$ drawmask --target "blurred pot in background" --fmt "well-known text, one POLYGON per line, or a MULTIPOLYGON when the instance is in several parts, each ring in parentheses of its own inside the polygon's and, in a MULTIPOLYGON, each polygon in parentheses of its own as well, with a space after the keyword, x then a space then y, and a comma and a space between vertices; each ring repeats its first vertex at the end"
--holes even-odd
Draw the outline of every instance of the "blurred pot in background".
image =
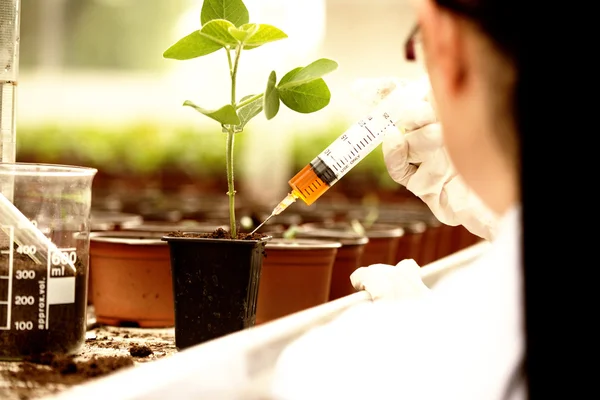
POLYGON ((169 327, 174 325, 173 289, 170 266, 169 249, 166 243, 161 240, 162 233, 150 232, 109 231, 105 232, 92 232, 90 238, 90 270, 90 297, 94 305, 97 322, 114 326, 161 327, 169 327))
POLYGON ((306 238, 332 240, 339 242, 341 245, 337 252, 333 266, 329 298, 330 301, 356 292, 350 281, 350 276, 357 268, 361 266, 365 249, 369 241, 368 237, 353 230, 349 230, 347 224, 329 222, 331 223, 314 223, 301 225, 295 233, 296 237, 301 238, 306 238))
POLYGON ((326 303, 329 299, 331 281, 334 262, 341 243, 334 241, 298 238, 292 239, 272 238, 265 247, 265 252, 259 286, 256 314, 256 324, 264 323, 309 308, 326 303))

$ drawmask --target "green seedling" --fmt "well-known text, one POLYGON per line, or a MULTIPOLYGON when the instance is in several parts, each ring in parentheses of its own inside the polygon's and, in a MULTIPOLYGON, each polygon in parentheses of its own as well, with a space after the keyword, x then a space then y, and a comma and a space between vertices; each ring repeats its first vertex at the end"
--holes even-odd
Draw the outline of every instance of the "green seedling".
POLYGON ((361 236, 365 236, 366 234, 366 230, 364 226, 360 222, 358 219, 352 219, 350 222, 351 227, 352 231, 361 236))
POLYGON ((292 224, 285 230, 282 236, 286 239, 295 239, 298 233, 302 229, 297 225, 292 224))
POLYGON ((331 94, 323 76, 337 69, 338 65, 335 61, 324 58, 319 59, 303 67, 297 67, 286 73, 278 80, 276 71, 272 71, 266 79, 264 89, 259 93, 247 95, 239 98, 236 90, 238 71, 242 52, 256 49, 266 44, 288 38, 283 31, 271 25, 266 24, 250 23, 249 11, 242 0, 204 0, 201 10, 199 29, 182 38, 166 50, 163 57, 178 60, 190 60, 223 50, 227 59, 230 77, 230 103, 216 109, 207 109, 187 100, 184 104, 220 124, 222 130, 226 135, 226 170, 228 186, 230 231, 232 239, 237 237, 235 209, 234 164, 234 136, 240 133, 251 119, 263 112, 268 121, 277 115, 282 104, 294 111, 301 113, 313 113, 326 107, 330 103, 331 94))
POLYGON ((362 201, 363 205, 367 210, 367 214, 362 222, 362 226, 368 229, 372 227, 374 223, 376 223, 379 217, 379 198, 375 195, 366 195, 362 201))

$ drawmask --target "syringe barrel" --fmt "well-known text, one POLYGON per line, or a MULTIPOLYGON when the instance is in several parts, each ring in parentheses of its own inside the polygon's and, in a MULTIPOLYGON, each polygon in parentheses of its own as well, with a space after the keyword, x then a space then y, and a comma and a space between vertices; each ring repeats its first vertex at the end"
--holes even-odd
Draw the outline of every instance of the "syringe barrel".
POLYGON ((380 145, 386 133, 391 130, 399 131, 394 121, 398 121, 391 114, 390 108, 398 105, 393 103, 397 98, 391 94, 391 101, 384 100, 368 115, 353 125, 335 140, 321 153, 316 157, 288 182, 296 194, 309 206, 313 203, 371 152, 380 145))
POLYGON ((292 189, 292 193, 296 195, 296 197, 302 199, 307 205, 311 205, 315 201, 328 190, 331 185, 327 183, 317 174, 317 170, 313 167, 312 162, 307 165, 288 182, 292 189))

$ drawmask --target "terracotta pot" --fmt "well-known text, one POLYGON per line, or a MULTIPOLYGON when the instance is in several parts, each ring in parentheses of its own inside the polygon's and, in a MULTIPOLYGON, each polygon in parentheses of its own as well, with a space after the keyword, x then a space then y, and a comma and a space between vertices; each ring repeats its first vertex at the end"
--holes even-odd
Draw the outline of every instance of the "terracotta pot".
POLYGON ((404 234, 404 230, 399 226, 390 224, 376 223, 364 229, 369 240, 366 246, 362 259, 362 265, 365 266, 381 263, 394 265, 399 261, 396 256, 400 239, 404 234))
MULTIPOLYGON (((368 227, 363 226, 368 242, 365 246, 361 261, 361 266, 366 266, 379 263, 391 264, 393 265, 397 264, 396 255, 399 242, 404 233, 404 229, 396 225, 389 224, 375 223, 368 227)), ((356 232, 349 222, 338 222, 330 224, 303 224, 302 227, 307 230, 322 229, 336 229, 339 231, 356 232)))
POLYGON ((311 239, 290 239, 274 238, 265 246, 265 257, 259 287, 256 323, 263 323, 306 309, 326 303, 329 299, 330 287, 334 261, 338 250, 341 246, 340 242, 311 239))
MULTIPOLYGON (((454 237, 454 233, 439 221, 424 204, 409 202, 404 204, 381 206, 377 221, 379 223, 394 225, 401 227, 404 231, 404 235, 400 238, 395 259, 396 263, 404 259, 414 259, 421 267, 436 260, 441 256, 450 254, 454 237)), ((364 211, 358 215, 364 219, 364 211)))
MULTIPOLYGON (((122 224, 119 230, 121 231, 138 232, 151 232, 155 234, 154 236, 159 239, 164 235, 172 231, 176 231, 180 230, 184 231, 203 232, 211 232, 221 226, 217 225, 202 224, 194 221, 182 221, 177 223, 164 221, 153 221, 147 222, 145 221, 137 223, 139 220, 131 218, 128 223, 122 224)), ((93 287, 94 283, 90 278, 88 285, 88 291, 90 294, 88 297, 88 304, 93 304, 93 287)), ((115 229, 100 229, 101 225, 101 222, 97 222, 96 227, 97 231, 109 231, 115 229)), ((104 227, 114 227, 116 224, 107 222, 104 227)))
POLYGON ((441 243, 443 226, 441 222, 434 216, 428 208, 421 207, 410 205, 403 205, 394 210, 388 210, 380 216, 379 221, 386 221, 384 223, 401 224, 409 222, 413 223, 418 222, 425 225, 425 230, 421 233, 419 250, 415 257, 411 257, 422 267, 438 259, 442 246, 447 246, 448 242, 441 243))
MULTIPOLYGON (((397 221, 395 225, 402 227, 404 231, 404 235, 400 238, 396 254, 396 262, 399 262, 405 259, 412 259, 416 261, 419 257, 423 237, 427 227, 425 223, 421 221, 414 221, 408 220, 406 221, 397 221)), ((394 223, 390 221, 389 223, 394 223)))
POLYGON ((355 292, 350 280, 350 275, 361 265, 365 248, 369 240, 366 236, 360 235, 355 232, 350 230, 347 224, 335 223, 314 223, 302 225, 296 235, 301 238, 306 238, 332 240, 340 242, 341 246, 338 250, 334 262, 330 288, 329 301, 337 299, 346 296, 355 292))
POLYGON ((443 224, 432 215, 424 215, 420 217, 422 221, 426 223, 427 227, 422 239, 421 251, 417 260, 416 261, 420 266, 424 266, 438 259, 440 242, 441 240, 444 227, 443 224))
POLYGON ((113 232, 91 232, 90 239, 90 276, 92 301, 94 305, 97 322, 113 326, 168 327, 174 325, 173 298, 168 246, 160 239, 160 234, 139 232, 111 231, 113 232))
POLYGON ((255 325, 256 309, 259 282, 266 242, 270 237, 259 240, 241 240, 200 238, 191 236, 178 237, 168 235, 161 238, 169 244, 175 309, 175 344, 178 349, 184 349, 255 325))
MULTIPOLYGON (((104 221, 102 218, 97 218, 91 221, 90 228, 90 232, 103 232, 114 231, 117 225, 115 222, 108 220, 104 221)), ((90 278, 91 274, 91 262, 89 266, 88 281, 88 287, 87 304, 92 306, 93 302, 92 300, 93 288, 93 283, 90 278)))

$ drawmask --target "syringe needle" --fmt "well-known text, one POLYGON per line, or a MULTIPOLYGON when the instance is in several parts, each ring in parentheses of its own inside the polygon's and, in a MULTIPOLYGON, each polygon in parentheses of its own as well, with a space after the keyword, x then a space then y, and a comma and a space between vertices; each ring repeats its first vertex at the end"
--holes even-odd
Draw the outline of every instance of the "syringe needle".
POLYGON ((249 234, 251 235, 255 233, 268 221, 274 216, 278 215, 282 212, 289 206, 296 201, 297 195, 292 192, 287 195, 275 208, 269 216, 249 234))
POLYGON ((256 232, 268 221, 276 214, 272 214, 269 216, 253 230, 250 234, 251 235, 252 235, 256 232))

